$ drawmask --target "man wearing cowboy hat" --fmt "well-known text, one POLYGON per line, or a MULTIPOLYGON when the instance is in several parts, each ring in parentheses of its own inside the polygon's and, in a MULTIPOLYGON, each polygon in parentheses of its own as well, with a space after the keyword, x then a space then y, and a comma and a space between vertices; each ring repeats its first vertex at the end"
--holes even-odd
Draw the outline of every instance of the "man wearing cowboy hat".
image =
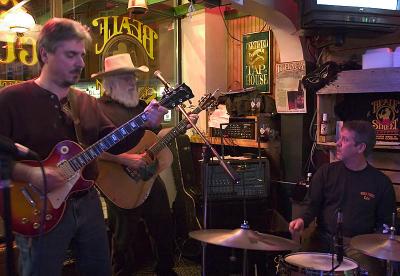
MULTIPOLYGON (((140 220, 144 219, 151 235, 155 242, 157 261, 155 272, 159 275, 176 275, 172 268, 174 264, 173 245, 174 245, 173 226, 168 197, 164 184, 158 176, 154 183, 149 196, 143 204, 133 209, 121 209, 106 198, 108 210, 110 228, 113 234, 112 251, 113 271, 115 275, 132 275, 136 268, 134 261, 134 244, 138 242, 137 233, 140 220)), ((142 112, 146 107, 146 103, 139 99, 137 88, 137 72, 149 72, 148 66, 135 67, 128 52, 107 57, 104 62, 105 70, 92 76, 92 78, 101 78, 105 92, 99 100, 99 106, 115 125, 121 125, 134 116, 142 112)), ((146 166, 141 154, 126 153, 116 156, 106 154, 103 159, 136 169, 146 166)), ((197 115, 191 115, 191 119, 197 121, 197 115)))

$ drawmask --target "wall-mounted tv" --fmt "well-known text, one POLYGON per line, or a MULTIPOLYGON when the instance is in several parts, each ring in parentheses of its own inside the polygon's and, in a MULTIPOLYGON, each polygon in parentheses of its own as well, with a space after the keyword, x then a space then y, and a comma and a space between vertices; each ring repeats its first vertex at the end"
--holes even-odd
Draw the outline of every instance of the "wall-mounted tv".
POLYGON ((400 9, 399 0, 300 0, 301 6, 301 25, 303 29, 334 29, 338 31, 354 30, 382 32, 393 32, 400 29, 400 9))

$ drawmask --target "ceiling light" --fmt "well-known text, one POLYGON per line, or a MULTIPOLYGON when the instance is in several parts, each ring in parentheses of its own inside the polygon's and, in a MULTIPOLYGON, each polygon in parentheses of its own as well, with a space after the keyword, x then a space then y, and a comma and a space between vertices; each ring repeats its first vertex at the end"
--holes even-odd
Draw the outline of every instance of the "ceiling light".
POLYGON ((129 0, 128 3, 128 7, 127 9, 129 13, 129 15, 134 14, 143 14, 147 12, 148 10, 146 0, 129 0))
POLYGON ((35 21, 33 17, 22 8, 15 11, 6 14, 3 20, 4 24, 13 32, 18 34, 22 34, 33 28, 35 25, 35 21))

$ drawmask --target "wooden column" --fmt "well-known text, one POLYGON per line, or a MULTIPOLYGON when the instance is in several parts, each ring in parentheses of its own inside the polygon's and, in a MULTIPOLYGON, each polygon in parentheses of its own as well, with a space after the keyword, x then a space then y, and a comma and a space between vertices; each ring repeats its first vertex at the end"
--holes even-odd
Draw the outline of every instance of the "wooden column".
POLYGON ((62 18, 63 16, 63 4, 62 0, 52 0, 50 1, 51 9, 51 17, 57 17, 62 18))

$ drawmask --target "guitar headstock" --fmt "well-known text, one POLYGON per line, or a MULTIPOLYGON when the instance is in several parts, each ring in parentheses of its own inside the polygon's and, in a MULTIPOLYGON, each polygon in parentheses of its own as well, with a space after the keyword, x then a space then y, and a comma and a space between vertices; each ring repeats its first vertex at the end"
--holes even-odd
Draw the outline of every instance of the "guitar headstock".
POLYGON ((166 108, 171 109, 172 109, 186 101, 194 97, 194 96, 191 89, 184 83, 182 83, 182 84, 175 88, 167 91, 163 96, 160 101, 160 104, 166 108))
POLYGON ((221 93, 218 88, 217 90, 216 90, 212 93, 210 93, 206 95, 203 97, 202 98, 199 103, 199 107, 203 110, 212 107, 216 107, 218 104, 218 99, 221 94, 221 93))

